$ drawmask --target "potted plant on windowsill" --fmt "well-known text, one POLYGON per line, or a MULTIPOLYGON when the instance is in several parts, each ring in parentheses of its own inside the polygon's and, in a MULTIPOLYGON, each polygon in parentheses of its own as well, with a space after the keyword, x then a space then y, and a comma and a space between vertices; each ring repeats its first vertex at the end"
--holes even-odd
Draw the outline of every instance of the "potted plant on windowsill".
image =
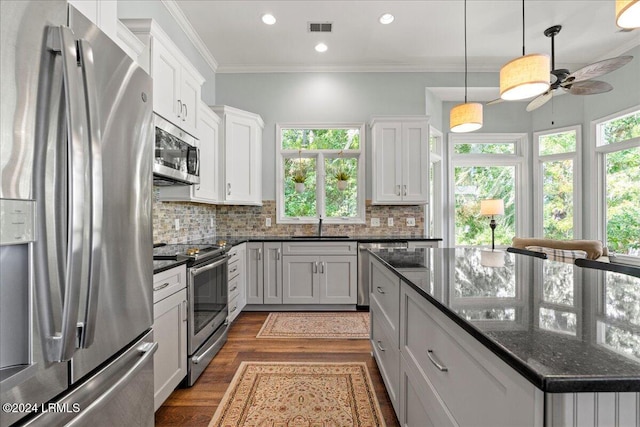
POLYGON ((297 171, 296 171, 292 178, 292 179, 295 184, 295 191, 299 193, 300 193, 304 192, 305 188, 306 174, 302 172, 304 171, 299 170, 297 171))
POLYGON ((338 190, 343 191, 347 188, 349 178, 350 178, 349 174, 344 171, 340 170, 342 171, 339 171, 334 175, 337 181, 337 186, 338 190))

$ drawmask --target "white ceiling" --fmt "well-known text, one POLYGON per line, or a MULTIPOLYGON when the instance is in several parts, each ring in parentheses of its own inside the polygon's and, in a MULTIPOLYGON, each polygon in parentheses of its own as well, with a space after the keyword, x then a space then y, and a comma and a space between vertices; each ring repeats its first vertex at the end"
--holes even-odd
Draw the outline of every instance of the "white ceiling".
MULTIPOLYGON (((382 1, 294 0, 269 1, 229 0, 177 0, 177 4, 219 65, 217 72, 328 71, 464 71, 463 0, 382 1), (309 33, 306 25, 310 22, 333 22, 333 33, 309 33), (395 21, 389 25, 381 25, 377 20, 385 11, 395 15, 395 21), (261 14, 272 13, 278 21, 274 26, 267 26, 261 22, 261 14), (320 40, 328 45, 330 50, 321 54, 313 49, 320 40)), ((640 30, 621 33, 614 23, 614 0, 527 0, 526 5, 526 53, 550 53, 550 39, 542 34, 546 28, 558 24, 564 26, 556 39, 556 68, 563 67, 573 71, 586 64, 618 55, 640 43, 640 30)), ((522 4, 520 0, 467 0, 468 71, 498 71, 502 64, 522 54, 522 4)))

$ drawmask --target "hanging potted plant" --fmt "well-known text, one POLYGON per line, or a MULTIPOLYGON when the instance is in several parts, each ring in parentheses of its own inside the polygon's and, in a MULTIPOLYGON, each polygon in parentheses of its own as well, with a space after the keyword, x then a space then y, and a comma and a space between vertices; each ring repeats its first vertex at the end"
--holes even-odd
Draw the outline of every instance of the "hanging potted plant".
POLYGON ((305 191, 305 182, 307 177, 305 171, 303 170, 301 156, 301 150, 299 150, 299 165, 298 170, 296 170, 292 177, 292 181, 294 182, 295 186, 295 192, 301 193, 305 191))
POLYGON ((343 191, 347 188, 349 178, 350 178, 349 174, 347 172, 340 170, 334 175, 337 181, 337 186, 338 190, 343 191))
POLYGON ((339 191, 344 191, 347 187, 350 176, 347 172, 344 171, 343 166, 342 151, 340 151, 339 156, 339 162, 340 166, 334 175, 337 182, 337 187, 339 191))

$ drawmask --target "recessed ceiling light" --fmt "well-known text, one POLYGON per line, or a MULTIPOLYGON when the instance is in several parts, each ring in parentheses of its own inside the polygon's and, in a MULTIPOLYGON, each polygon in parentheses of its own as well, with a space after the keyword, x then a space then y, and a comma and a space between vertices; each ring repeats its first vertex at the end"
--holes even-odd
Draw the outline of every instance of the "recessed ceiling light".
POLYGON ((276 18, 271 14, 267 14, 269 13, 262 15, 262 19, 261 17, 263 23, 269 25, 274 25, 276 22, 276 18))
POLYGON ((394 20, 395 19, 393 15, 389 13, 384 13, 386 14, 381 15, 379 19, 379 22, 382 24, 386 25, 392 23, 394 20))
POLYGON ((328 50, 328 46, 327 45, 323 43, 320 43, 315 46, 315 50, 318 52, 325 52, 328 50))

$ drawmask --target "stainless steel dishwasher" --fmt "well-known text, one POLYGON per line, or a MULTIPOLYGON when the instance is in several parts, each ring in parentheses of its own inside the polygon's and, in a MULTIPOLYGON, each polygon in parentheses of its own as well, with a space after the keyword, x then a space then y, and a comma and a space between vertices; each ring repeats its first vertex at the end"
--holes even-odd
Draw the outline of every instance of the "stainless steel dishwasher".
POLYGON ((408 249, 408 241, 397 241, 395 242, 358 243, 358 277, 357 300, 356 308, 359 310, 365 310, 369 308, 369 294, 370 290, 369 267, 369 260, 370 256, 368 250, 371 249, 408 249))

